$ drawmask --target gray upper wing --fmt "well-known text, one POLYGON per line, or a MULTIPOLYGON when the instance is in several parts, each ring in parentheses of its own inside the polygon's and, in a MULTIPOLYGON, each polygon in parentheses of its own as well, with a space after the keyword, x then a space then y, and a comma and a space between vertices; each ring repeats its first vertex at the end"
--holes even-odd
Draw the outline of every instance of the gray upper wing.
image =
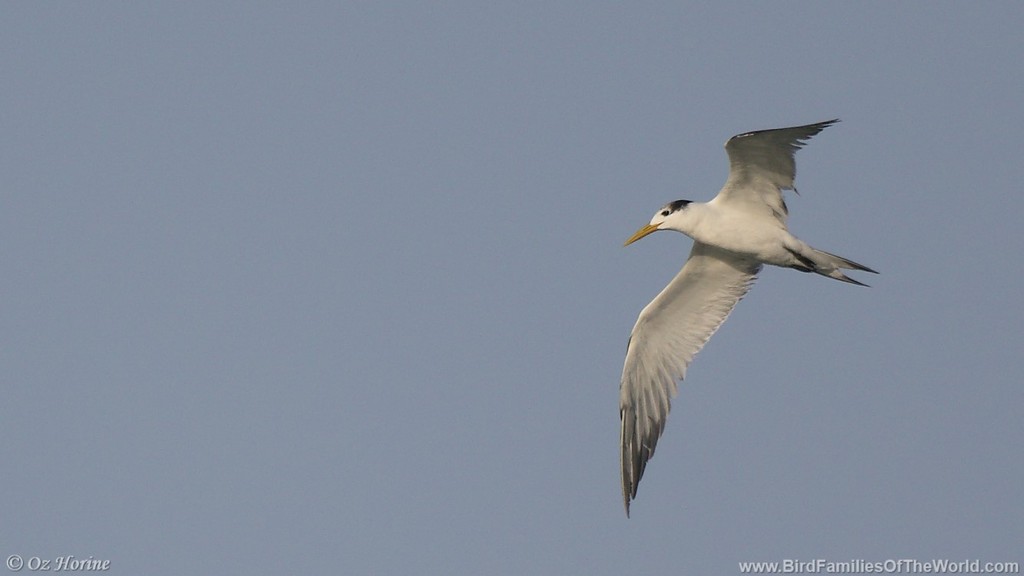
POLYGON ((808 139, 840 120, 836 119, 802 126, 757 131, 737 135, 729 139, 725 146, 730 162, 730 172, 726 183, 716 199, 720 202, 766 206, 772 210, 777 218, 784 223, 788 212, 780 191, 793 188, 796 173, 795 152, 804 146, 808 139))

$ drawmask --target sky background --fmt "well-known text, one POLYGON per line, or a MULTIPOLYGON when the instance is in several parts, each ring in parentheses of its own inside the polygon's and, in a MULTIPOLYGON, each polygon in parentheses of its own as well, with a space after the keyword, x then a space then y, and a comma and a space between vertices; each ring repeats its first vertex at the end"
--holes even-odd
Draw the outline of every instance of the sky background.
POLYGON ((937 558, 1024 562, 1024 305, 1023 189, 1024 3, 344 2, 6 2, 0 5, 0 376, 0 556, 106 558, 112 574, 731 574, 746 560, 937 558), (877 268, 870 290, 788 270, 770 268, 692 365, 627 521, 622 508, 618 466, 618 383, 628 334, 641 308, 675 275, 690 250, 689 238, 662 232, 624 249, 622 242, 669 200, 713 198, 728 174, 723 144, 733 133, 833 119, 842 118, 797 155, 799 196, 788 194, 791 230, 810 244, 877 268))

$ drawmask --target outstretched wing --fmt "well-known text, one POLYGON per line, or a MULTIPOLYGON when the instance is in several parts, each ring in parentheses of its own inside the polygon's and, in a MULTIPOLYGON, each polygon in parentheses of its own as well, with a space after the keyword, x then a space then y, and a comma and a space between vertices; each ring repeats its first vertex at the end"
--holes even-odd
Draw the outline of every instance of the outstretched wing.
POLYGON ((780 222, 785 223, 788 211, 780 191, 788 189, 795 190, 794 183, 796 172, 794 155, 796 151, 804 146, 807 140, 838 121, 833 120, 795 127, 765 130, 740 134, 729 139, 725 146, 730 162, 730 173, 724 186, 714 201, 719 203, 744 204, 747 209, 763 210, 768 207, 780 222))
POLYGON ((657 442, 661 435, 670 409, 670 398, 677 393, 677 382, 683 378, 692 359, 725 320, 736 304, 750 289, 760 269, 759 262, 741 259, 735 255, 695 241, 689 258, 679 273, 641 313, 631 333, 620 386, 621 450, 621 475, 624 504, 628 516, 630 502, 635 496, 647 462, 653 456, 657 442))

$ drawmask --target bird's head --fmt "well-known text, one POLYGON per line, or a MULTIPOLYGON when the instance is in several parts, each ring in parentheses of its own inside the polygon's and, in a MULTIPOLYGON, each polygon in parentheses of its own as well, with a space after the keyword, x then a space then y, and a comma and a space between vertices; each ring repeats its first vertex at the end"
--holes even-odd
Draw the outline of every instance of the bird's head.
POLYGON ((677 200, 667 204, 657 211, 648 224, 642 227, 625 242, 626 246, 658 230, 673 229, 680 229, 679 226, 674 225, 677 220, 681 220, 686 213, 686 209, 691 202, 688 200, 677 200))

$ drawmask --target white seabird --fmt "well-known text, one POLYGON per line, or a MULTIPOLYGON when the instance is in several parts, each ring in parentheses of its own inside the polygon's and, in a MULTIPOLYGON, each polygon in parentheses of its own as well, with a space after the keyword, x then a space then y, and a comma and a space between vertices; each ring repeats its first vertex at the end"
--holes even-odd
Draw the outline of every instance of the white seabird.
POLYGON ((620 385, 621 451, 621 478, 624 504, 627 516, 646 466, 663 431, 670 408, 670 398, 677 394, 677 382, 684 378, 688 365, 751 287, 763 264, 792 268, 804 272, 812 272, 849 283, 866 286, 842 273, 842 268, 878 273, 862 264, 813 248, 788 232, 786 222, 788 212, 781 190, 794 189, 795 168, 794 153, 810 138, 835 123, 837 119, 809 125, 744 133, 730 138, 725 145, 731 168, 723 189, 708 203, 674 200, 660 209, 649 222, 625 242, 626 246, 658 230, 676 230, 694 239, 690 256, 676 277, 642 310, 630 336, 620 385))

